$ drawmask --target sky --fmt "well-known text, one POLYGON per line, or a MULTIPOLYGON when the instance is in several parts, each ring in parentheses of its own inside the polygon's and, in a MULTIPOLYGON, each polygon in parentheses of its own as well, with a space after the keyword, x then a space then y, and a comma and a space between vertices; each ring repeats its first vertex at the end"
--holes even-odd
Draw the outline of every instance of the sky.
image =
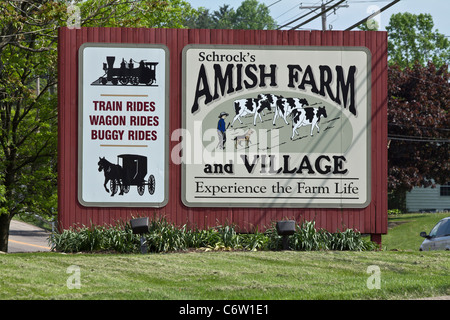
MULTIPOLYGON (((389 24, 389 19, 392 14, 400 12, 408 12, 416 14, 423 13, 428 13, 432 15, 435 27, 439 32, 450 37, 450 0, 401 0, 382 13, 377 17, 380 26, 380 30, 385 30, 385 26, 389 24)), ((370 15, 374 10, 378 10, 389 4, 393 0, 348 0, 345 4, 349 7, 342 7, 337 9, 334 13, 332 9, 328 13, 326 24, 328 30, 332 25, 332 30, 344 30, 359 21, 370 15)), ((300 5, 307 6, 316 6, 321 4, 323 0, 258 0, 259 2, 269 6, 271 16, 275 19, 279 26, 287 23, 307 13, 312 10, 305 8, 300 10, 300 5)), ((194 8, 203 7, 207 8, 211 11, 217 10, 226 3, 236 10, 240 5, 243 0, 187 0, 194 8)), ((323 25, 320 17, 303 26, 298 30, 321 30, 323 25)), ((315 15, 320 10, 318 10, 295 23, 298 24, 315 15)), ((290 27, 286 27, 282 29, 290 29, 290 27)), ((330 0, 324 0, 325 3, 330 0)), ((335 1, 331 4, 339 2, 335 1)))

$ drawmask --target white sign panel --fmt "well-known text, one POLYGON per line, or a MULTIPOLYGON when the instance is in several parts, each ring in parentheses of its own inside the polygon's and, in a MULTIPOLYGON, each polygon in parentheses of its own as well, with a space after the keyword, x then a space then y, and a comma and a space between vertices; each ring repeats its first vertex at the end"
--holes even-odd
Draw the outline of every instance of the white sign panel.
POLYGON ((161 207, 168 203, 168 174, 168 49, 161 45, 115 44, 101 44, 87 43, 79 49, 79 128, 78 195, 79 201, 83 206, 146 207, 161 207))
POLYGON ((370 51, 361 47, 329 47, 190 45, 183 50, 183 126, 186 132, 186 137, 183 142, 182 199, 186 206, 243 207, 325 207, 332 208, 353 207, 362 208, 370 204, 370 104, 371 98, 370 51))

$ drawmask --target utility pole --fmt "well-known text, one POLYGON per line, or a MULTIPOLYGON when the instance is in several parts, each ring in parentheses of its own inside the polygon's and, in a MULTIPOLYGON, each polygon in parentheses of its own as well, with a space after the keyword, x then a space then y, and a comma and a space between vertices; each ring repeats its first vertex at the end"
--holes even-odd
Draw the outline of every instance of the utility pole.
MULTIPOLYGON (((316 9, 320 8, 321 9, 322 27, 322 31, 323 31, 327 30, 326 19, 326 12, 328 7, 327 6, 328 2, 326 5, 322 0, 322 4, 319 6, 306 6, 300 5, 300 9, 316 9)), ((335 11, 336 9, 337 8, 346 7, 350 7, 346 4, 344 5, 339 5, 334 8, 335 11)))

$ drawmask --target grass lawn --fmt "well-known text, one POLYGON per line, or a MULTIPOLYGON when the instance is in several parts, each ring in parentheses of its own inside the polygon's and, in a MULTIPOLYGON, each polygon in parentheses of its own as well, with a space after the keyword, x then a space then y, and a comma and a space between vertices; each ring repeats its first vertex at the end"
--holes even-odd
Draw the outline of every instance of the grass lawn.
POLYGON ((450 295, 450 252, 418 252, 421 239, 418 235, 421 230, 429 232, 440 216, 434 214, 431 222, 430 215, 403 215, 392 219, 396 221, 408 221, 389 230, 389 234, 383 237, 384 250, 376 252, 321 251, 317 252, 271 251, 249 252, 238 251, 230 252, 198 252, 159 254, 76 254, 46 253, 0 254, 0 299, 23 300, 52 299, 66 300, 129 299, 188 299, 200 300, 231 299, 272 300, 323 299, 406 299, 450 295), (367 285, 373 275, 367 272, 369 266, 377 266, 380 272, 380 289, 369 289, 367 285), (69 289, 66 283, 75 284, 71 280, 75 274, 67 273, 69 266, 76 266, 80 272, 79 276, 81 287, 77 289, 69 289))
POLYGON ((141 255, 36 253, 30 254, 9 254, 0 256, 0 299, 407 299, 450 294, 449 269, 449 256, 448 252, 311 252, 266 252, 201 252, 141 255), (368 289, 367 282, 370 275, 366 269, 373 264, 380 269, 381 289, 368 289), (80 271, 80 289, 69 289, 66 284, 70 276, 67 272, 68 266, 77 266, 80 271))

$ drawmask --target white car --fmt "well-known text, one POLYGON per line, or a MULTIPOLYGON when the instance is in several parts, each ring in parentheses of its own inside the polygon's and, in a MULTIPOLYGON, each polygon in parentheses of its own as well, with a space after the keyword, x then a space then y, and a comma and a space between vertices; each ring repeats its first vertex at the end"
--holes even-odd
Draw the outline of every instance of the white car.
POLYGON ((450 217, 446 217, 441 220, 436 224, 428 235, 424 232, 420 232, 420 236, 424 237, 425 239, 421 245, 419 251, 440 250, 450 250, 450 217))

